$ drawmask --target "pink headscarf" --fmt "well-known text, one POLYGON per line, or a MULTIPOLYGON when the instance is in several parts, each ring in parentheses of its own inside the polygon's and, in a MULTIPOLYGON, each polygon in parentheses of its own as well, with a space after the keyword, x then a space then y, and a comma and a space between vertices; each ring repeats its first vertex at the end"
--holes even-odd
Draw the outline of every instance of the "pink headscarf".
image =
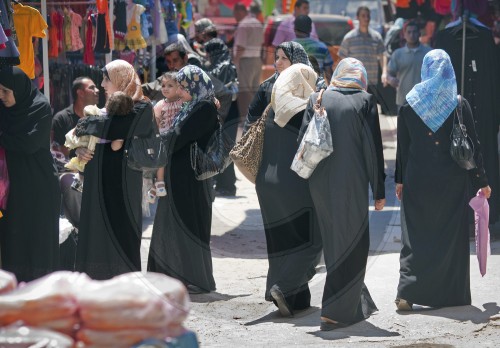
POLYGON ((132 98, 134 102, 144 99, 140 79, 135 70, 133 66, 124 60, 119 59, 111 62, 107 64, 103 70, 113 84, 118 90, 123 92, 132 98))

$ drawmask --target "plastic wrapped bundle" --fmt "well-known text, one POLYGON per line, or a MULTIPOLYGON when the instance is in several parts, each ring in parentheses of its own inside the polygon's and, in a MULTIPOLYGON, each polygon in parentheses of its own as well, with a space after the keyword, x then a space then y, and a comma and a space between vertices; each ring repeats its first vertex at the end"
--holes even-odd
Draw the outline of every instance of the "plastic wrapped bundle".
POLYGON ((14 274, 1 270, 0 271, 0 294, 4 294, 13 290, 17 287, 17 280, 14 274))
POLYGON ((9 326, 11 327, 0 328, 0 347, 6 348, 35 347, 58 348, 69 348, 74 347, 74 340, 65 335, 48 330, 22 326, 9 326))
POLYGON ((61 332, 72 334, 75 328, 74 325, 78 322, 78 318, 77 314, 78 306, 74 293, 76 288, 80 287, 91 279, 84 274, 68 272, 55 272, 44 277, 40 278, 14 290, 0 297, 0 326, 5 326, 20 321, 29 326, 57 328, 61 332))
POLYGON ((178 336, 185 332, 182 323, 187 317, 189 310, 189 298, 185 287, 181 282, 162 274, 133 272, 121 275, 105 281, 92 281, 78 289, 77 297, 80 307, 80 315, 82 328, 77 333, 78 340, 90 346, 108 346, 110 341, 114 342, 113 347, 128 347, 147 338, 157 338, 161 339, 178 336))

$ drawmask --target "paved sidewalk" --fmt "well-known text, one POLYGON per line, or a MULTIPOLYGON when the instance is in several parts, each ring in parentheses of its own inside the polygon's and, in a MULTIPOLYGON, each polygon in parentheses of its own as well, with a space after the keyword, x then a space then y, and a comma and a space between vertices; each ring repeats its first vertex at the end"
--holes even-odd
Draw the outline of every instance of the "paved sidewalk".
MULTIPOLYGON (((471 243, 471 285, 473 304, 469 306, 439 309, 429 309, 421 308, 411 313, 396 313, 394 302, 399 274, 400 227, 399 204, 394 195, 394 170, 396 126, 396 117, 380 116, 386 162, 386 189, 387 205, 383 212, 371 212, 370 222, 371 246, 367 270, 366 283, 380 311, 366 321, 344 329, 327 332, 319 331, 321 299, 326 274, 324 264, 318 266, 316 275, 311 282, 312 307, 292 318, 282 318, 272 303, 264 301, 264 294, 267 269, 266 246, 259 207, 254 186, 238 173, 237 196, 230 198, 216 198, 213 207, 212 240, 211 245, 217 290, 209 294, 192 296, 192 312, 185 325, 196 332, 201 345, 210 347, 313 346, 333 345, 340 347, 354 344, 358 347, 385 347, 389 346, 408 347, 500 347, 500 320, 488 320, 500 312, 500 242, 492 242, 492 254, 488 260, 488 270, 484 279, 480 276, 473 243, 471 243)), ((145 231, 143 241, 143 263, 145 268, 150 237, 152 219, 146 219, 145 231)))

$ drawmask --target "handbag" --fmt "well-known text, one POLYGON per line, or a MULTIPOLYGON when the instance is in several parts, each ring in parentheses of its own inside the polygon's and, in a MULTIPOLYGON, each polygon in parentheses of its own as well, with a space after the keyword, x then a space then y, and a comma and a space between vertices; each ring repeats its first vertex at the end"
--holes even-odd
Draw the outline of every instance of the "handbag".
POLYGON ((138 171, 145 171, 156 170, 165 167, 167 163, 167 154, 166 147, 160 135, 156 121, 153 116, 152 125, 152 129, 149 135, 145 137, 134 136, 130 141, 128 146, 124 153, 127 160, 127 164, 129 168, 138 171))
POLYGON ((192 169, 194 170, 196 180, 205 180, 223 172, 231 163, 231 159, 229 153, 235 142, 223 131, 222 123, 219 117, 219 127, 207 145, 205 151, 200 148, 195 141, 191 146, 191 157, 190 155, 192 169))
POLYGON ((269 104, 264 111, 261 117, 253 124, 250 127, 233 148, 230 153, 231 158, 241 173, 251 182, 255 184, 256 178, 261 164, 264 140, 265 125, 268 113, 271 108, 271 104, 269 104))
POLYGON ((303 137, 299 147, 291 165, 291 169, 297 173, 301 177, 306 179, 310 177, 318 164, 322 160, 328 156, 333 152, 333 148, 331 130, 329 122, 325 108, 321 106, 322 97, 324 90, 321 90, 313 107, 314 111, 314 114, 303 137))
POLYGON ((458 104, 455 110, 454 120, 451 134, 450 135, 451 142, 450 151, 451 156, 456 163, 462 168, 468 170, 476 168, 476 164, 474 158, 474 146, 470 137, 468 136, 466 127, 463 121, 462 111, 463 105, 462 97, 458 94, 458 104))

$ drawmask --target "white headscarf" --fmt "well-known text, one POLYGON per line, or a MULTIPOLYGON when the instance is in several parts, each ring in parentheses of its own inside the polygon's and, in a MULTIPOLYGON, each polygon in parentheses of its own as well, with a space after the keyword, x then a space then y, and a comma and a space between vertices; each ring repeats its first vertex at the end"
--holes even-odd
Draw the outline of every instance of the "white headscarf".
POLYGON ((316 85, 317 75, 311 67, 302 63, 298 63, 290 66, 281 73, 274 84, 271 99, 272 107, 275 113, 274 122, 283 128, 295 114, 306 109, 310 95, 316 91, 316 85))

